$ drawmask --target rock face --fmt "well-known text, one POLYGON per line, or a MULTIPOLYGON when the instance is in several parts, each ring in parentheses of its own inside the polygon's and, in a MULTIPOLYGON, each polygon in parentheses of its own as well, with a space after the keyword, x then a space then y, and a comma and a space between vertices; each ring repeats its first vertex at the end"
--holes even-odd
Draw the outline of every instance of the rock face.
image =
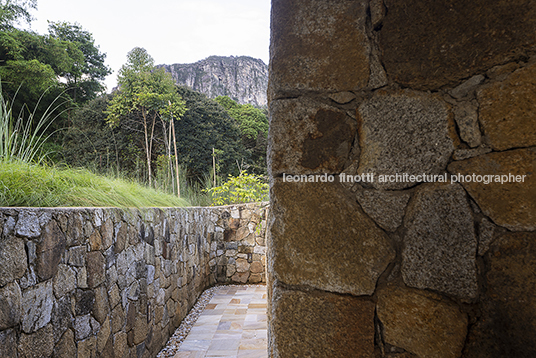
MULTIPOLYGON (((372 99, 363 103, 358 110, 359 132, 361 152, 358 174, 374 173, 376 176, 401 174, 420 175, 424 173, 431 175, 440 174, 454 149, 452 138, 449 136, 448 109, 444 102, 432 96, 410 91, 402 91, 394 94, 378 92, 372 99)), ((415 185, 410 182, 387 182, 383 183, 376 181, 372 184, 375 188, 388 189, 400 189, 415 185)))
POLYGON ((536 357, 536 295, 534 291, 534 249, 536 221, 536 10, 534 0, 507 1, 465 0, 434 1, 418 0, 272 0, 270 57, 268 163, 271 180, 271 214, 267 258, 272 317, 268 321, 272 357, 332 357, 433 358, 536 357), (375 326, 374 352, 363 342, 350 354, 344 335, 334 345, 331 332, 339 331, 337 299, 376 301, 376 315, 355 315, 352 323, 341 317, 349 332, 358 329, 365 338, 375 326))
POLYGON ((454 304, 442 301, 436 296, 424 291, 390 287, 379 291, 377 309, 378 316, 384 327, 384 338, 386 343, 403 348, 407 351, 415 354, 419 357, 456 358, 460 357, 467 331, 467 316, 454 304))
POLYGON ((272 42, 270 66, 272 79, 269 91, 276 97, 285 96, 294 92, 298 89, 315 91, 321 89, 336 91, 354 90, 367 86, 369 78, 369 56, 370 50, 365 29, 365 18, 368 2, 348 0, 333 2, 328 6, 324 0, 308 0, 304 6, 297 1, 274 1, 272 5, 272 42), (299 16, 300 22, 292 21, 299 16))
POLYGON ((499 357, 514 357, 527 358, 536 356, 536 307, 534 303, 534 298, 536 294, 536 280, 534 274, 536 267, 536 235, 532 233, 508 233, 494 243, 486 256, 488 264, 485 280, 486 291, 482 298, 482 317, 471 329, 468 336, 468 343, 463 357, 472 358, 499 357))
POLYGON ((299 291, 278 289, 274 292, 273 301, 277 303, 269 314, 276 320, 272 328, 272 333, 284 337, 281 341, 270 345, 270 357, 342 357, 368 358, 373 356, 374 346, 374 327, 373 323, 374 309, 374 303, 365 299, 316 292, 310 296, 299 291), (286 322, 294 322, 292 326, 287 325, 286 322), (365 323, 357 326, 355 322, 365 323))
POLYGON ((214 98, 218 96, 227 96, 239 103, 244 104, 248 103, 257 106, 267 106, 268 67, 262 60, 244 56, 236 57, 232 56, 230 57, 212 56, 192 64, 185 64, 159 65, 155 67, 162 67, 171 74, 176 83, 190 88, 195 91, 200 92, 206 95, 210 98, 214 98))
POLYGON ((476 298, 478 291, 476 271, 476 255, 477 243, 471 211, 466 195, 462 187, 456 184, 425 184, 420 187, 408 208, 404 226, 408 229, 404 240, 405 244, 402 254, 402 273, 404 281, 407 285, 423 289, 432 289, 467 300, 476 298))
POLYGON ((496 150, 503 150, 522 147, 536 146, 536 111, 534 111, 534 104, 536 100, 536 62, 527 67, 513 72, 504 82, 497 82, 485 87, 478 92, 478 96, 480 104, 480 119, 484 132, 488 137, 492 148, 496 150))
POLYGON ((284 173, 290 174, 319 173, 338 173, 343 169, 344 161, 340 158, 347 156, 350 151, 352 143, 355 137, 356 127, 356 121, 350 117, 343 111, 328 105, 315 103, 308 99, 299 98, 275 102, 270 109, 272 115, 280 116, 283 120, 271 123, 270 128, 271 136, 277 136, 281 141, 270 143, 271 149, 268 156, 269 169, 275 176, 284 173))
POLYGON ((486 154, 462 161, 454 162, 449 165, 449 171, 453 174, 459 174, 470 177, 474 173, 487 175, 492 174, 504 176, 510 179, 514 178, 515 182, 510 181, 504 183, 493 181, 487 184, 483 181, 464 181, 462 184, 480 207, 482 211, 492 219, 496 224, 515 231, 531 231, 536 230, 536 174, 536 148, 527 148, 486 154))
POLYGON ((469 3, 463 0, 433 3, 426 0, 412 1, 408 8, 406 1, 384 0, 388 12, 383 21, 380 36, 380 45, 383 51, 383 62, 391 79, 405 86, 420 89, 435 89, 451 84, 497 65, 519 57, 523 49, 534 45, 536 41, 532 35, 536 24, 536 10, 531 0, 522 0, 513 4, 508 0, 495 1, 491 4, 486 0, 476 0, 469 3))
POLYGON ((271 209, 275 212, 286 212, 285 217, 279 216, 272 224, 272 246, 286 248, 272 254, 273 269, 276 273, 274 278, 291 285, 304 284, 316 288, 332 292, 351 293, 355 295, 369 295, 373 293, 378 278, 395 256, 395 251, 391 246, 387 236, 360 210, 355 202, 345 196, 346 192, 340 185, 327 183, 284 183, 278 180, 272 188, 272 195, 278 198, 271 209), (309 226, 299 229, 299 221, 306 218, 309 226))

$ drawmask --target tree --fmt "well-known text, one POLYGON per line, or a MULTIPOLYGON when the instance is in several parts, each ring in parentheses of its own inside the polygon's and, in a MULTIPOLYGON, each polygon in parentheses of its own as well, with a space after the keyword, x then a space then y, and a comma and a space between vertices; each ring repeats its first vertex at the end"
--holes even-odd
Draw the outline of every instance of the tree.
POLYGON ((261 109, 255 107, 250 104, 246 104, 242 105, 225 96, 218 96, 214 100, 219 103, 238 124, 242 135, 242 142, 248 153, 248 163, 253 171, 259 174, 266 174, 266 153, 268 128, 269 126, 267 117, 261 109))
POLYGON ((98 93, 102 92, 105 88, 102 82, 111 71, 104 63, 106 54, 100 52, 99 47, 95 45, 92 34, 85 30, 77 23, 73 24, 66 22, 49 22, 49 38, 61 41, 73 62, 68 69, 61 71, 59 75, 67 80, 67 85, 72 98, 76 102, 85 102, 96 97, 98 93))
POLYGON ((29 13, 30 9, 37 9, 37 0, 0 0, 0 31, 5 31, 13 29, 14 24, 19 22, 21 18, 25 21, 29 23, 31 22, 32 18, 31 14, 29 13))
POLYGON ((165 126, 165 120, 169 121, 172 117, 176 120, 181 118, 186 111, 185 103, 178 94, 170 74, 164 72, 164 69, 155 69, 153 59, 145 49, 136 47, 127 54, 127 63, 119 70, 118 81, 120 89, 109 104, 107 111, 107 120, 112 124, 118 122, 129 114, 133 114, 142 125, 144 136, 144 146, 148 175, 149 186, 152 186, 152 152, 157 116, 165 126))
POLYGON ((228 174, 239 175, 239 169, 236 164, 248 155, 241 142, 241 135, 238 125, 218 103, 208 98, 203 94, 196 92, 185 87, 178 87, 177 90, 186 103, 188 110, 180 121, 176 123, 177 133, 181 133, 177 140, 180 163, 187 168, 189 181, 202 180, 204 176, 209 175, 212 169, 212 147, 216 152, 216 163, 219 175, 226 178, 228 174))

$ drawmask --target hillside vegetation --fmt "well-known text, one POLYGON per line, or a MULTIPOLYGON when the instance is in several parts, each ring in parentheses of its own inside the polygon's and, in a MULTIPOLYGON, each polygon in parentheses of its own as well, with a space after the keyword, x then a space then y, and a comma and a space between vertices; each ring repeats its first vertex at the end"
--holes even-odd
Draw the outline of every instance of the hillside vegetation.
POLYGON ((22 136, 7 125, 0 141, 5 143, 12 136, 14 145, 37 134, 39 141, 27 140, 35 155, 26 159, 0 153, 1 189, 0 205, 49 206, 65 205, 126 206, 162 206, 187 204, 184 200, 143 202, 141 196, 157 198, 156 190, 174 197, 189 197, 192 205, 210 204, 209 188, 224 183, 229 176, 236 176, 244 170, 261 176, 266 174, 266 142, 268 122, 266 110, 238 103, 227 97, 220 97, 216 101, 190 89, 175 85, 170 73, 156 67, 153 59, 145 49, 136 47, 127 54, 127 61, 118 73, 118 90, 106 95, 103 80, 111 72, 105 63, 106 56, 95 43, 92 34, 80 25, 67 22, 51 22, 47 35, 16 28, 18 20, 32 20, 27 11, 36 6, 36 1, 15 1, 0 5, 0 74, 2 99, 9 112, 3 123, 17 123, 27 132, 22 136), (121 191, 136 193, 140 197, 127 199, 120 196, 121 191), (134 182, 150 191, 145 193, 134 187, 134 182))

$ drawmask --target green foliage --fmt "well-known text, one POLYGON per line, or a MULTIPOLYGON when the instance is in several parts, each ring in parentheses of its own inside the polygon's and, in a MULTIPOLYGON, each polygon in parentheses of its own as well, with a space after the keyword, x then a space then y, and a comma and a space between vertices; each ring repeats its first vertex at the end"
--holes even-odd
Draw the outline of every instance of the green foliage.
POLYGON ((37 9, 37 0, 0 0, 0 31, 4 31, 12 29, 15 23, 18 23, 21 19, 29 23, 33 19, 29 13, 30 9, 37 9))
POLYGON ((95 175, 87 170, 81 169, 62 169, 13 161, 4 163, 0 167, 0 206, 46 207, 71 206, 123 207, 165 207, 188 206, 188 201, 140 185, 132 181, 95 175))
POLYGON ((226 96, 220 96, 215 99, 239 125, 242 138, 242 143, 246 150, 247 155, 245 159, 249 169, 257 173, 262 174, 266 174, 266 159, 267 137, 269 124, 266 114, 260 109, 248 104, 241 105, 226 96))
POLYGON ((52 114, 56 108, 53 108, 54 105, 61 107, 62 103, 53 102, 40 118, 37 118, 35 109, 30 114, 28 119, 23 117, 24 112, 21 112, 15 120, 12 105, 4 99, 0 85, 0 164, 4 164, 11 161, 17 160, 25 163, 40 162, 44 159, 45 155, 42 150, 44 144, 50 135, 45 133, 55 118, 52 114))
POLYGON ((95 98, 105 88, 102 82, 107 75, 111 73, 111 69, 104 64, 106 54, 100 52, 99 48, 95 43, 92 34, 82 28, 80 24, 73 24, 66 22, 49 22, 49 35, 47 38, 50 42, 55 40, 63 46, 71 61, 68 67, 63 69, 59 75, 67 80, 67 86, 74 101, 83 103, 95 98))
POLYGON ((262 135, 266 138, 268 131, 268 119, 261 109, 256 108, 250 104, 241 105, 226 96, 219 96, 214 99, 228 111, 229 115, 236 120, 239 124, 240 129, 243 136, 248 139, 256 139, 258 135, 262 135))
POLYGON ((98 173, 113 173, 134 178, 142 182, 145 180, 145 171, 139 170, 143 165, 143 158, 140 163, 139 158, 143 156, 139 129, 132 123, 126 120, 112 127, 107 124, 105 112, 113 95, 106 95, 91 101, 74 111, 71 120, 71 124, 64 133, 62 156, 63 160, 71 167, 86 167, 98 173))
POLYGON ((180 163, 187 168, 189 180, 201 180, 212 172, 212 148, 215 148, 216 154, 217 175, 225 177, 229 174, 238 174, 236 163, 246 156, 247 154, 241 142, 240 132, 237 123, 226 112, 221 106, 204 95, 184 87, 178 87, 177 90, 181 97, 185 100, 188 110, 180 121, 176 122, 176 132, 180 163))
MULTIPOLYGON (((163 69, 154 69, 154 61, 145 49, 136 47, 127 54, 127 64, 122 66, 118 76, 118 82, 121 88, 113 97, 106 112, 108 123, 116 124, 125 119, 130 115, 142 126, 144 137, 143 145, 146 156, 147 174, 149 185, 152 186, 153 146, 153 142, 155 135, 155 129, 157 117, 161 119, 163 129, 163 133, 167 135, 165 120, 176 120, 181 118, 187 110, 184 102, 175 89, 174 82, 169 73, 165 73, 163 69)), ((164 138, 164 143, 170 142, 164 138)))
POLYGON ((260 176, 253 174, 249 174, 245 171, 243 171, 236 177, 230 175, 227 181, 220 186, 206 190, 211 193, 214 206, 243 203, 268 201, 268 191, 269 187, 260 176))

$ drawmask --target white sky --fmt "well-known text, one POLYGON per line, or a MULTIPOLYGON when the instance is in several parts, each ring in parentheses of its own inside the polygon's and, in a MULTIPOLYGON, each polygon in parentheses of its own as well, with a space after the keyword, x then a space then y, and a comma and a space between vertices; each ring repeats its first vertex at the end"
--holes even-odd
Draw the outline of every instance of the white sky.
POLYGON ((105 80, 109 92, 116 84, 117 71, 126 61, 126 54, 135 47, 144 47, 154 59, 156 64, 193 63, 211 55, 228 56, 239 56, 243 55, 259 58, 268 64, 270 0, 83 0, 37 0, 37 11, 31 11, 35 19, 31 24, 31 29, 41 34, 49 33, 47 21, 59 21, 76 22, 92 34, 101 51, 107 54, 106 63, 114 72, 105 80))

